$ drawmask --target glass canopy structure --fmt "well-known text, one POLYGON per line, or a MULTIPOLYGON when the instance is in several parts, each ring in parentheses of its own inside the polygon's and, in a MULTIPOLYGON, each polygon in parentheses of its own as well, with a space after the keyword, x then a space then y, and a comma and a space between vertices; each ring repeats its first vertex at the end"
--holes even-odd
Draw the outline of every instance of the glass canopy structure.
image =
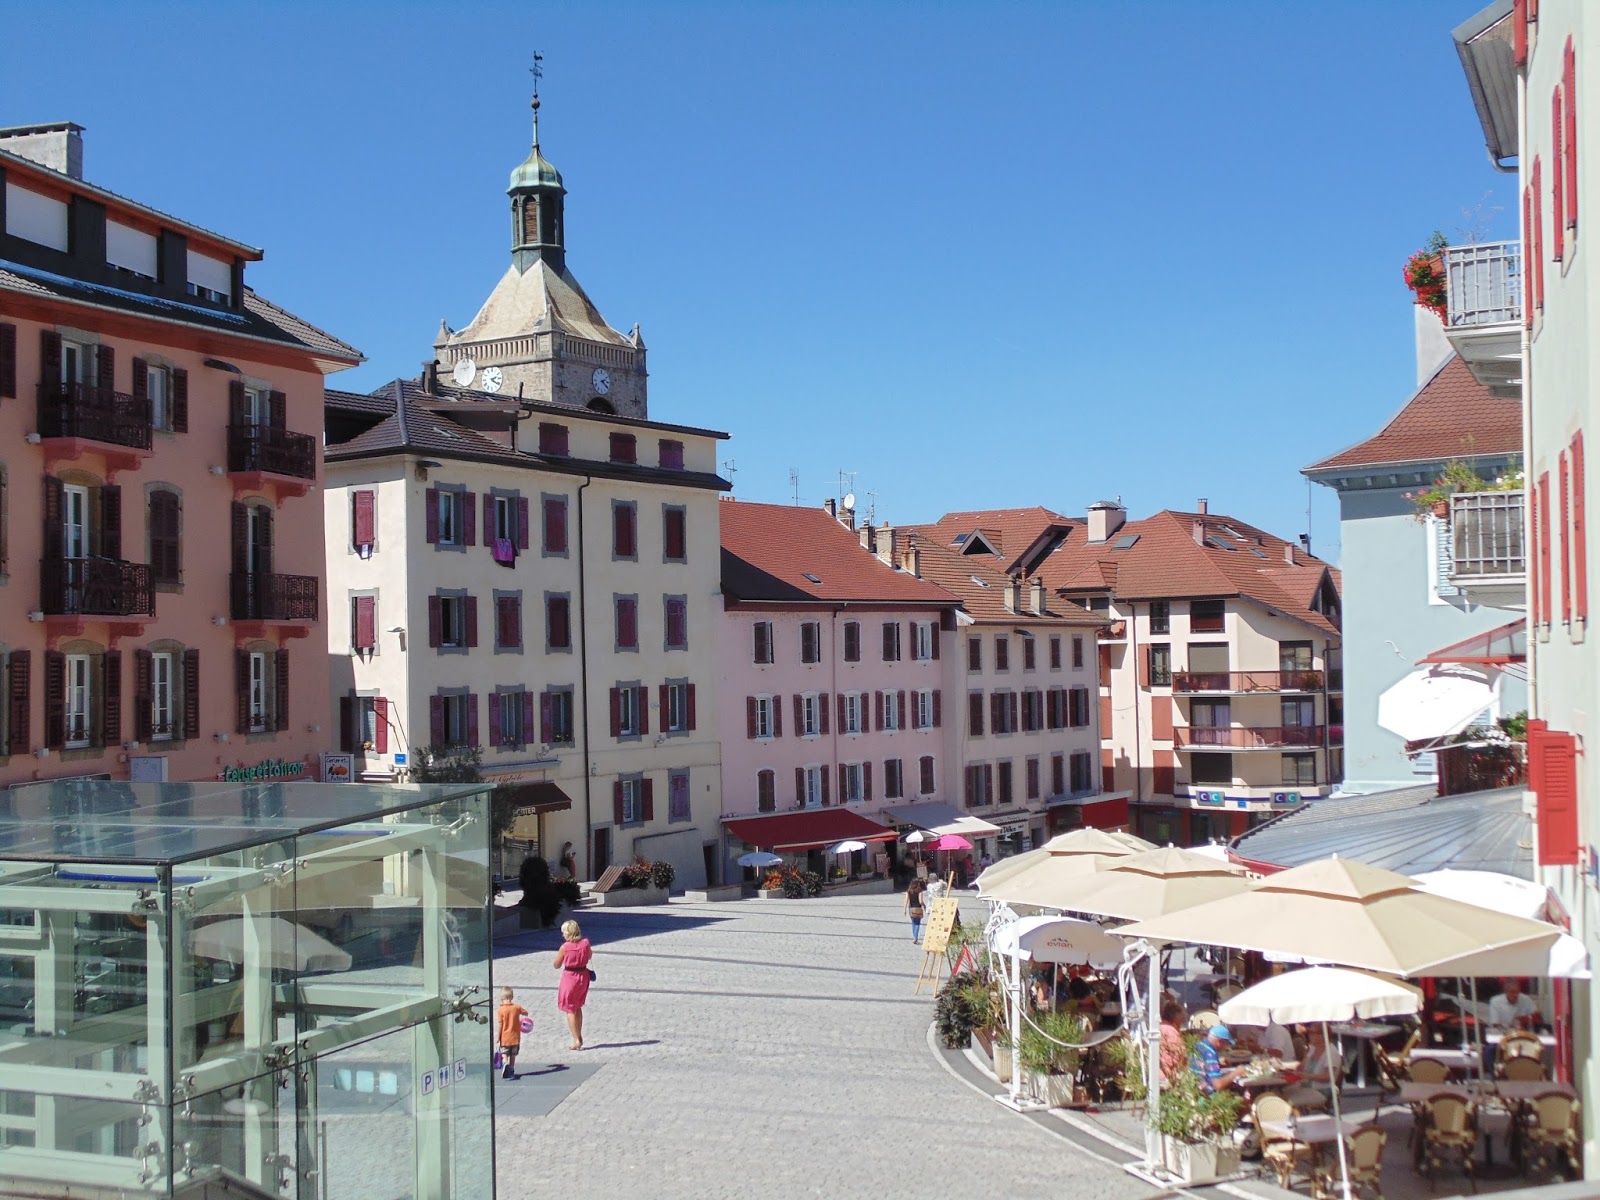
POLYGON ((32 1195, 181 1197, 213 1192, 316 1200, 491 1197, 494 1182, 488 785, 166 784, 60 781, 0 790, 0 1174, 32 1195))

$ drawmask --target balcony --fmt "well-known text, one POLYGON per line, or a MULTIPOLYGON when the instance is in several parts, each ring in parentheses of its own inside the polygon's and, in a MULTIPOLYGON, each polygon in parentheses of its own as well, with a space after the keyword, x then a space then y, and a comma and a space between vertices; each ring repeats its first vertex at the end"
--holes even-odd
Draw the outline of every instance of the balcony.
POLYGON ((1174 674, 1172 686, 1175 694, 1232 694, 1318 692, 1323 689, 1324 676, 1321 671, 1303 670, 1297 671, 1204 672, 1178 672, 1174 674))
POLYGON ((1522 491, 1492 491, 1457 494, 1451 497, 1451 583, 1462 590, 1471 601, 1493 607, 1520 609, 1524 604, 1526 569, 1524 532, 1525 498, 1522 491))
POLYGON ((148 565, 104 558, 42 559, 40 579, 40 608, 47 617, 146 617, 154 615, 154 594, 148 565))
POLYGON ((315 622, 318 617, 318 578, 311 576, 234 572, 230 578, 230 603, 231 617, 234 622, 315 622))
POLYGON ((151 412, 148 400, 82 383, 41 383, 38 388, 37 431, 50 461, 77 459, 87 450, 106 454, 109 472, 134 468, 152 452, 151 412))
POLYGON ((1477 380, 1499 397, 1521 399, 1521 351, 1523 279, 1521 245, 1517 240, 1446 247, 1443 254, 1448 296, 1445 335, 1477 380))
POLYGON ((1174 745, 1179 749, 1275 750, 1288 748, 1320 749, 1324 746, 1326 729, 1322 726, 1269 727, 1219 727, 1175 726, 1174 731, 1174 745))
POLYGON ((314 436, 263 425, 245 425, 229 424, 227 435, 228 472, 233 477, 236 493, 268 491, 281 498, 306 494, 316 476, 317 440, 314 436))

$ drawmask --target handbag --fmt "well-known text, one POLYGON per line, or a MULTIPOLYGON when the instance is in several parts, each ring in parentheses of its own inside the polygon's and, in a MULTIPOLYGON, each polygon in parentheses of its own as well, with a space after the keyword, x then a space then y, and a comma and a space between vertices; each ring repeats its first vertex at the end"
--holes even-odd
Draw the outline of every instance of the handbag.
POLYGON ((596 978, 596 972, 591 968, 585 968, 589 982, 593 983, 596 978))

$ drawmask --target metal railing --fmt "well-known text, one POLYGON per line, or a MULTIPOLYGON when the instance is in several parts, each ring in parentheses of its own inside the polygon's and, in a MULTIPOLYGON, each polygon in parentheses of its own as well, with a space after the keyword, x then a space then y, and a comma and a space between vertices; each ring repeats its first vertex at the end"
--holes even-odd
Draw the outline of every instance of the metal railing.
POLYGON ((1519 240, 1445 247, 1443 254, 1448 296, 1447 325, 1453 328, 1519 323, 1522 318, 1522 254, 1519 240))
POLYGON ((1176 672, 1173 677, 1173 690, 1177 693, 1201 693, 1210 692, 1231 694, 1322 691, 1324 674, 1319 671, 1251 671, 1247 672, 1176 672))
POLYGON ((46 615, 94 615, 127 616, 154 614, 154 594, 148 565, 103 558, 48 558, 41 561, 40 590, 40 608, 46 615))
POLYGON ((43 438, 77 438, 145 450, 152 446, 151 408, 148 400, 82 383, 42 383, 38 387, 37 415, 38 433, 43 438))
POLYGON ((1324 744, 1326 731, 1323 726, 1267 727, 1218 727, 1178 726, 1174 729, 1174 744, 1180 748, 1221 748, 1247 750, 1289 748, 1321 748, 1324 744))
POLYGON ((314 621, 318 618, 318 578, 294 575, 233 572, 230 578, 232 620, 263 620, 314 621))
POLYGON ((317 441, 313 436, 267 426, 229 424, 228 429, 228 471, 233 472, 265 472, 307 479, 315 478, 317 441))
POLYGON ((1524 536, 1524 495, 1521 490, 1457 493, 1451 497, 1452 578, 1469 580, 1523 576, 1526 572, 1524 536))

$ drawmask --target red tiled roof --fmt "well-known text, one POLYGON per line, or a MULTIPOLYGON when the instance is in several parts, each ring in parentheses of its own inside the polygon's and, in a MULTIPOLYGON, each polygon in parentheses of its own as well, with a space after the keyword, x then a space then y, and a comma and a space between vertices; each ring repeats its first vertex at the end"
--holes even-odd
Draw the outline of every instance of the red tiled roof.
POLYGON ((1452 357, 1376 435, 1303 469, 1312 472, 1373 465, 1439 461, 1476 456, 1518 453, 1522 448, 1522 416, 1520 401, 1495 397, 1473 377, 1460 357, 1452 357))
MULTIPOLYGON (((1105 620, 1073 602, 1051 595, 1047 589, 1045 614, 1009 612, 1005 605, 1007 576, 997 568, 998 560, 983 555, 965 556, 923 535, 913 535, 912 544, 918 549, 921 576, 959 598, 966 612, 979 622, 996 621, 1012 623, 1049 622, 1059 624, 1097 626, 1106 624, 1105 620)), ((1024 607, 1029 603, 1029 584, 1024 580, 1022 600, 1024 607)))
POLYGON ((955 606, 957 597, 904 571, 893 569, 861 546, 858 535, 818 508, 730 501, 720 505, 723 593, 740 600, 778 602, 872 601, 955 606))
POLYGON ((795 812, 740 818, 724 818, 723 823, 728 833, 757 848, 769 850, 800 850, 832 845, 844 840, 877 841, 895 840, 896 832, 855 812, 839 808, 821 808, 795 812))
POLYGON ((948 513, 932 524, 909 526, 910 530, 948 548, 954 548, 957 536, 979 532, 997 550, 1009 567, 1052 526, 1083 526, 1083 519, 1069 517, 1040 506, 1017 508, 961 511, 948 513))

